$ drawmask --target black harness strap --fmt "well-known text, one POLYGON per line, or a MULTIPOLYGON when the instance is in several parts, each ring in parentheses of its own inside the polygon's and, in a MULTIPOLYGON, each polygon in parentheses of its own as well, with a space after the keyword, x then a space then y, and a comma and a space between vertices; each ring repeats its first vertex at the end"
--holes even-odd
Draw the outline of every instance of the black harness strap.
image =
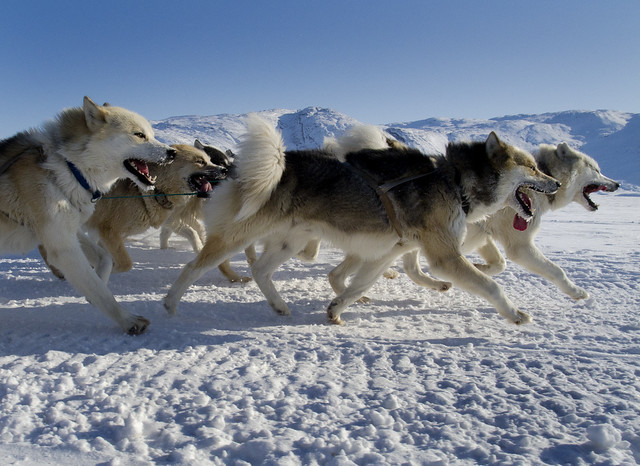
POLYGON ((399 237, 402 237, 402 228, 398 220, 392 203, 386 192, 396 185, 383 189, 369 174, 347 162, 343 162, 366 181, 375 191, 383 205, 391 225, 394 229, 399 237))

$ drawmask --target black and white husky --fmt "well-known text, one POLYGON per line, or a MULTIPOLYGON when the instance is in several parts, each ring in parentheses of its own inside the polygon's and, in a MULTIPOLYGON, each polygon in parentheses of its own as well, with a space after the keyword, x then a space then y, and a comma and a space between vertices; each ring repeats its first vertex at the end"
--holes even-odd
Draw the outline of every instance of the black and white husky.
POLYGON ((270 125, 254 115, 248 118, 248 132, 241 144, 237 159, 238 178, 226 183, 213 193, 217 201, 209 203, 204 213, 208 239, 198 257, 185 266, 163 302, 170 314, 175 314, 178 303, 188 287, 208 270, 259 239, 268 238, 264 252, 252 266, 253 277, 273 309, 280 314, 289 315, 289 309, 276 290, 271 278, 277 267, 297 253, 313 238, 325 239, 347 253, 353 253, 369 263, 370 267, 361 267, 347 288, 330 303, 327 312, 331 323, 342 323, 340 313, 366 291, 387 266, 387 257, 397 257, 397 248, 410 243, 421 248, 435 274, 452 281, 454 285, 486 299, 509 321, 519 324, 530 322, 529 315, 517 309, 493 280, 473 266, 461 253, 460 248, 468 221, 478 221, 506 206, 510 206, 526 219, 532 215, 525 201, 524 189, 550 193, 557 192, 560 183, 538 170, 532 155, 502 142, 493 132, 485 142, 449 144, 446 156, 429 156, 408 148, 391 148, 384 150, 368 150, 347 154, 343 162, 327 151, 286 151, 281 135, 270 125))

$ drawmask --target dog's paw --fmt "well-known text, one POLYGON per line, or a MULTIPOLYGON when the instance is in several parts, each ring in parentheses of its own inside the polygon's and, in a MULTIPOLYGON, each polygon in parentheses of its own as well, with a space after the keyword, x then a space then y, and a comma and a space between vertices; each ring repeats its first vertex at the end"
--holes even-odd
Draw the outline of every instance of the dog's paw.
POLYGON ((576 300, 580 300, 589 298, 589 293, 585 290, 579 287, 575 287, 575 289, 570 292, 569 295, 572 299, 576 300))
POLYGON ((235 283, 247 283, 252 281, 253 279, 252 277, 248 276, 238 276, 235 278, 229 279, 230 282, 235 283))
POLYGON ((498 274, 505 270, 505 266, 501 264, 481 263, 474 263, 473 265, 480 271, 489 276, 493 276, 498 274))
POLYGON ((344 325, 344 321, 340 317, 340 313, 335 308, 342 304, 342 298, 335 298, 329 305, 327 309, 327 316, 330 323, 338 325, 344 325))
POLYGON ((310 253, 304 250, 303 250, 296 254, 296 258, 297 258, 302 261, 312 263, 316 261, 317 259, 317 251, 315 252, 310 253))
POLYGON ((290 310, 286 304, 284 303, 283 303, 279 305, 272 304, 274 305, 271 306, 275 313, 281 316, 290 316, 291 314, 290 310))
POLYGON ((141 316, 134 316, 135 320, 132 326, 127 329, 127 333, 130 335, 139 335, 145 332, 150 323, 150 321, 145 318, 141 316))
POLYGON ((400 273, 392 269, 387 269, 383 274, 384 277, 388 279, 394 279, 398 277, 400 273))
POLYGON ((177 308, 176 304, 172 302, 171 298, 168 296, 164 298, 163 304, 164 308, 165 308, 170 316, 173 316, 177 314, 177 308))
POLYGON ((527 324, 532 322, 532 317, 528 314, 524 312, 518 310, 516 318, 512 320, 513 323, 517 325, 522 325, 527 324))
POLYGON ((452 288, 452 283, 450 282, 446 282, 442 281, 437 283, 438 287, 435 289, 440 292, 445 292, 452 288))
POLYGON ((372 302, 372 299, 366 296, 362 296, 355 302, 362 304, 367 304, 372 302))
POLYGON ((333 318, 329 318, 329 323, 335 325, 343 326, 346 325, 344 321, 338 316, 338 317, 333 318))

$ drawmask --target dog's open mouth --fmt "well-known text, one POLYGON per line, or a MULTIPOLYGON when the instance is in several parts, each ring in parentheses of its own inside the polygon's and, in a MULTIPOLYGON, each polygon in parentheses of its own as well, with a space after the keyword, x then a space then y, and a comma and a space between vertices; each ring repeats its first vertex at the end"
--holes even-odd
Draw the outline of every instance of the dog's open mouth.
POLYGON ((125 168, 137 178, 141 183, 149 186, 153 186, 156 180, 156 176, 151 176, 149 172, 149 168, 146 162, 142 160, 138 159, 126 159, 124 163, 125 168))
POLYGON ((197 193, 197 196, 201 198, 208 198, 213 190, 212 184, 210 179, 204 174, 195 174, 190 177, 189 182, 192 190, 197 193))
POLYGON ((531 198, 521 189, 524 188, 531 188, 528 186, 520 186, 515 193, 515 197, 522 211, 521 213, 516 213, 514 217, 513 223, 513 227, 517 230, 522 231, 526 230, 530 221, 533 217, 534 210, 532 204, 531 198))
POLYGON ((594 211, 598 209, 599 205, 593 202, 589 195, 596 192, 601 191, 611 191, 611 189, 604 185, 591 184, 583 187, 583 195, 587 202, 591 210, 594 211))

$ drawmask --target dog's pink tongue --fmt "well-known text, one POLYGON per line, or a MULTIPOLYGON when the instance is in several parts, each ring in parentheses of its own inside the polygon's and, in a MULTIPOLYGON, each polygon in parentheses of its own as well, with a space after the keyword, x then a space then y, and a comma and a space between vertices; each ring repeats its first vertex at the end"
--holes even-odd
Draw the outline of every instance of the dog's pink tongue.
POLYGON ((205 193, 213 190, 212 186, 211 185, 208 181, 206 181, 200 185, 199 193, 205 193))
POLYGON ((149 170, 147 165, 146 162, 140 160, 134 159, 133 161, 136 167, 136 170, 141 173, 145 175, 149 175, 149 170))
POLYGON ((523 218, 517 214, 515 214, 513 223, 513 227, 517 230, 522 231, 526 230, 528 226, 528 222, 523 218))

